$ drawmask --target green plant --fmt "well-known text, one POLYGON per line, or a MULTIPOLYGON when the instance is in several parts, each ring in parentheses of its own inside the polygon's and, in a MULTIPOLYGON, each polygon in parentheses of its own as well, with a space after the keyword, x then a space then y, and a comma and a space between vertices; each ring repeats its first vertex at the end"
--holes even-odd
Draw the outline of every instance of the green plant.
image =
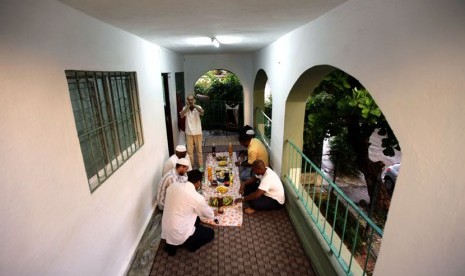
POLYGON ((365 178, 371 202, 376 201, 380 209, 387 209, 389 204, 385 202, 388 197, 384 194, 386 190, 380 189, 376 199, 374 197, 374 187, 382 187, 381 175, 384 164, 379 161, 374 163, 369 157, 369 139, 373 132, 377 130, 380 135, 387 135, 382 139, 383 153, 388 156, 394 156, 394 149, 400 150, 399 143, 381 111, 367 90, 354 78, 340 70, 334 70, 323 79, 310 96, 306 106, 306 120, 304 130, 304 153, 312 159, 315 164, 320 164, 322 149, 323 139, 332 137, 331 150, 332 160, 337 166, 338 173, 352 175, 362 171, 365 178))
POLYGON ((229 71, 220 69, 209 71, 200 77, 195 84, 194 89, 194 94, 198 95, 199 94, 207 96, 209 100, 202 106, 208 116, 202 116, 202 125, 205 130, 220 129, 224 128, 225 114, 226 110, 225 107, 225 103, 231 106, 239 105, 239 120, 238 124, 242 126, 243 118, 243 108, 242 104, 243 100, 243 88, 237 76, 229 71))

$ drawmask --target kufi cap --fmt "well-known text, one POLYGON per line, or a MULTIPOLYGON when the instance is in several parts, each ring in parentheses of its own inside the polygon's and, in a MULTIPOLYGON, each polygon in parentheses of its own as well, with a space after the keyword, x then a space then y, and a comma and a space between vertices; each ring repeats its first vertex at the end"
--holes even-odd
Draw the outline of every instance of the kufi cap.
POLYGON ((190 163, 186 158, 180 158, 176 163, 180 165, 186 166, 189 167, 190 163))
POLYGON ((249 130, 247 130, 246 133, 248 135, 255 135, 255 132, 251 129, 249 130))
POLYGON ((175 150, 179 152, 186 152, 186 147, 183 145, 179 145, 177 146, 176 146, 175 150))

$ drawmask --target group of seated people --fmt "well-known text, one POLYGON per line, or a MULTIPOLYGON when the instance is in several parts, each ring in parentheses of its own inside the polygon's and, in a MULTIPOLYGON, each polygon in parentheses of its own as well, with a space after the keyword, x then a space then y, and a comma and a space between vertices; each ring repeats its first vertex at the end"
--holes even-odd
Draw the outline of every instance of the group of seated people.
MULTIPOLYGON (((175 148, 175 153, 165 163, 162 177, 159 183, 157 194, 157 204, 159 209, 163 211, 162 224, 162 239, 166 240, 165 249, 170 256, 174 256, 178 247, 182 246, 193 252, 214 239, 214 229, 202 225, 199 217, 213 219, 218 215, 217 210, 210 207, 204 197, 196 191, 201 188, 202 172, 192 168, 185 146, 180 145, 175 148)), ((256 210, 268 210, 280 208, 284 203, 285 199, 283 186, 279 177, 268 165, 268 153, 262 142, 254 136, 253 130, 241 134, 239 138, 240 144, 248 150, 244 155, 247 159, 241 162, 239 161, 235 164, 240 167, 240 173, 241 185, 239 190, 242 197, 236 199, 234 203, 243 202, 248 206, 243 211, 251 215, 256 210)))

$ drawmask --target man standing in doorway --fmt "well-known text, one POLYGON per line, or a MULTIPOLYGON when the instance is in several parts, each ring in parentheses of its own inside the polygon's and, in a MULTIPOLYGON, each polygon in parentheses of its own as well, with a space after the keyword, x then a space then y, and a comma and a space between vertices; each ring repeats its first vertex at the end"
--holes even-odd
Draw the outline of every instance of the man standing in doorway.
POLYGON ((186 98, 188 103, 180 113, 181 118, 186 117, 185 128, 187 147, 187 152, 190 157, 192 166, 195 164, 194 159, 194 146, 195 146, 198 159, 198 166, 203 166, 202 145, 202 130, 200 116, 204 116, 204 111, 201 106, 195 104, 195 99, 193 94, 189 94, 186 98))

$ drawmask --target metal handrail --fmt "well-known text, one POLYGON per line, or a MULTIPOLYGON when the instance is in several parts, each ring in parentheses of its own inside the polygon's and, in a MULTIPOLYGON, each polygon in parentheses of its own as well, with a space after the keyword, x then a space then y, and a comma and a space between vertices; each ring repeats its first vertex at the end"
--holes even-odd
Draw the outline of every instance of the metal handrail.
POLYGON ((305 208, 307 214, 313 222, 341 266, 347 275, 366 275, 370 273, 367 269, 369 263, 374 267, 377 257, 374 247, 374 239, 382 239, 383 231, 330 179, 291 141, 287 140, 289 147, 289 155, 287 173, 285 177, 289 182, 297 195, 299 200, 305 208), (367 245, 367 254, 364 260, 358 263, 353 261, 357 252, 357 244, 361 244, 361 238, 367 245), (311 183, 307 185, 301 181, 301 176, 307 176, 307 172, 311 176, 313 171, 315 176, 313 188, 311 183), (327 183, 327 193, 323 193, 323 183, 327 183), (320 187, 317 189, 317 179, 321 179, 320 187), (338 218, 338 209, 342 209, 338 218), (356 224, 350 226, 351 221, 356 224), (323 199, 324 195, 328 198, 323 199), (330 200, 331 196, 334 202, 330 200), (311 200, 311 206, 308 205, 311 200), (335 230, 342 228, 342 230, 335 230))
POLYGON ((259 107, 255 107, 256 114, 256 122, 263 122, 264 127, 262 132, 260 128, 258 127, 255 128, 257 133, 257 136, 263 141, 265 145, 270 151, 271 147, 271 133, 272 119, 267 116, 259 107), (263 116, 260 119, 259 116, 263 116))

